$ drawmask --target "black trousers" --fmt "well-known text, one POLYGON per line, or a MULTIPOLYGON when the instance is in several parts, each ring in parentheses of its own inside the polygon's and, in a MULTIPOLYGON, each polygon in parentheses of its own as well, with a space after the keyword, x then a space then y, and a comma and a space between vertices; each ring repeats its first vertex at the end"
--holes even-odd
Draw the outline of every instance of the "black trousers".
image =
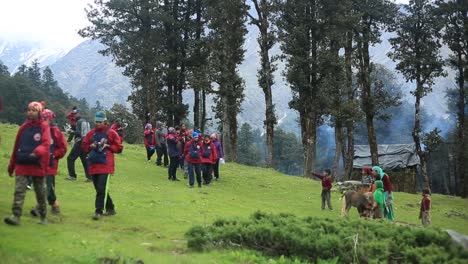
POLYGON ((164 144, 162 144, 156 148, 157 156, 156 166, 157 164, 158 166, 162 165, 162 159, 164 159, 164 166, 168 166, 169 161, 168 160, 167 146, 164 144))
POLYGON ((80 158, 85 174, 88 179, 90 179, 90 177, 88 173, 88 165, 86 156, 87 156, 81 146, 81 140, 77 141, 76 140, 67 158, 67 162, 68 172, 69 176, 76 178, 77 176, 75 170, 75 160, 79 158, 80 158))
POLYGON ((172 180, 175 180, 176 178, 177 167, 178 167, 180 163, 179 162, 179 157, 177 156, 173 157, 170 157, 170 161, 168 171, 168 178, 172 180))
POLYGON ((148 147, 146 148, 147 154, 147 159, 148 161, 152 159, 151 158, 155 152, 155 149, 151 149, 148 147))
POLYGON ((212 165, 211 163, 202 163, 201 166, 203 180, 205 184, 210 184, 210 183, 212 179, 211 173, 212 165))
POLYGON ((48 204, 52 206, 55 202, 57 200, 55 192, 55 175, 47 175, 46 178, 46 182, 47 198, 48 204))
POLYGON ((215 178, 218 179, 219 179, 219 161, 220 159, 218 158, 215 164, 212 165, 212 170, 215 178))
POLYGON ((109 174, 94 174, 96 175, 92 175, 93 183, 96 191, 95 206, 95 213, 97 213, 102 214, 105 207, 106 211, 115 209, 114 208, 114 204, 109 194, 108 190, 110 177, 109 178, 109 174))

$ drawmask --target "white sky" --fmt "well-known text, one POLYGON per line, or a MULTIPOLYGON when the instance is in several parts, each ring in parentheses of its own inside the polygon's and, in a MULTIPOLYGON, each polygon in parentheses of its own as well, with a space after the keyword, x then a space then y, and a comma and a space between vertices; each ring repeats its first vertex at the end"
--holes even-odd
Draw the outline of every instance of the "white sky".
MULTIPOLYGON (((0 38, 11 40, 23 40, 36 41, 42 43, 44 47, 53 48, 71 49, 83 40, 76 32, 88 24, 84 9, 88 3, 92 3, 92 0, 0 0, 0 38)), ((397 3, 407 3, 409 0, 396 0, 397 3)))

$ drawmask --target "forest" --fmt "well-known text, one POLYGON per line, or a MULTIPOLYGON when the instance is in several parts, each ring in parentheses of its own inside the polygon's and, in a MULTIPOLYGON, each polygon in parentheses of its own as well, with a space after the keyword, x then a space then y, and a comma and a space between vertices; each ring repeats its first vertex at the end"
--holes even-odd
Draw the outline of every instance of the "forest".
POLYGON ((455 157, 455 193, 464 197, 468 196, 466 127, 467 98, 466 93, 468 42, 468 5, 466 1, 412 0, 406 5, 397 5, 391 0, 230 0, 226 1, 208 0, 121 1, 115 0, 96 0, 86 10, 90 25, 78 31, 81 36, 99 41, 106 46, 101 53, 110 56, 131 80, 133 90, 129 98, 135 118, 143 123, 148 113, 152 123, 163 119, 169 127, 187 120, 188 111, 194 112, 193 127, 206 129, 206 112, 214 110, 222 137, 227 160, 286 170, 309 177, 313 172, 326 167, 331 167, 334 173, 348 179, 353 171, 354 144, 369 144, 373 165, 379 164, 378 144, 393 143, 390 131, 394 129, 408 141, 414 142, 420 162, 419 172, 425 187, 431 187, 432 181, 428 161, 435 156, 443 141, 450 144, 450 155, 455 157), (260 63, 257 76, 265 101, 264 131, 252 131, 247 124, 238 124, 237 119, 244 96, 245 84, 237 69, 244 59, 244 44, 247 24, 255 25, 259 31, 258 39, 260 63), (431 92, 435 78, 445 77, 447 67, 456 72, 453 87, 448 87, 449 109, 455 124, 453 130, 442 138, 439 128, 426 126, 428 117, 422 109, 421 100, 431 92), (298 112, 300 139, 277 128, 277 115, 272 95, 273 75, 278 69, 278 62, 285 63, 284 77, 293 96, 288 106, 298 112), (391 32, 389 57, 397 63, 395 69, 386 69, 373 62, 368 49, 380 42, 383 32, 391 32), (403 75, 405 80, 413 85, 413 106, 403 101, 400 93, 389 77, 394 70, 403 75), (330 134, 323 131, 324 123, 333 130, 334 153, 323 155, 324 145, 330 134), (410 122, 396 128, 389 126, 394 115, 408 115, 410 122), (182 94, 187 88, 194 91, 193 110, 184 104, 182 94), (207 96, 214 96, 215 107, 207 109, 207 96), (274 46, 279 46, 282 54, 274 55, 271 51, 274 46), (449 57, 442 57, 441 48, 449 49, 449 57))

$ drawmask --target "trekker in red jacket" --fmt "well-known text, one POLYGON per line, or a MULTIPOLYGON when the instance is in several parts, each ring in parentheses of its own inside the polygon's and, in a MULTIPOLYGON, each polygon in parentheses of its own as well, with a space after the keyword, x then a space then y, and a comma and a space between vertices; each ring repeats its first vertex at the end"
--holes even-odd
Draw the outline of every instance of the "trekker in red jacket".
POLYGON ((105 122, 107 119, 105 113, 102 111, 98 111, 95 116, 95 128, 88 133, 83 140, 82 146, 85 152, 88 153, 89 169, 89 174, 91 175, 96 192, 95 205, 95 215, 91 218, 94 220, 98 220, 102 218, 104 207, 107 212, 103 214, 107 216, 115 215, 116 213, 114 204, 108 192, 109 178, 109 174, 113 174, 115 169, 114 160, 114 153, 121 153, 123 146, 119 136, 115 130, 109 128, 105 122))
MULTIPOLYGON (((66 139, 60 130, 57 125, 52 123, 53 120, 56 116, 52 110, 48 109, 44 109, 41 114, 43 120, 49 124, 50 128, 51 137, 50 150, 50 155, 46 175, 46 183, 47 201, 51 208, 51 213, 56 214, 60 213, 59 203, 58 202, 55 191, 55 177, 57 173, 58 165, 59 160, 64 157, 67 151, 67 144, 66 139)), ((34 207, 30 213, 34 216, 38 216, 39 214, 38 206, 34 207)))
POLYGON ((217 162, 218 158, 217 150, 215 145, 211 140, 210 135, 206 134, 202 143, 201 144, 201 150, 202 148, 201 155, 201 167, 204 183, 205 185, 209 185, 211 183, 212 179, 212 166, 217 162))
POLYGON ((16 174, 14 200, 12 208, 13 215, 4 219, 5 223, 11 225, 19 225, 28 182, 27 177, 32 177, 41 223, 42 224, 47 224, 46 215, 46 205, 45 175, 46 177, 50 153, 50 146, 51 138, 49 124, 41 119, 41 113, 43 109, 43 105, 38 102, 31 102, 28 106, 27 115, 27 119, 20 127, 17 134, 13 150, 8 167, 8 173, 11 177, 14 173, 16 174))
POLYGON ((184 155, 188 166, 189 182, 189 188, 193 188, 194 182, 194 171, 195 171, 198 187, 201 188, 201 174, 200 170, 201 158, 201 148, 200 143, 198 139, 199 136, 197 132, 192 132, 192 139, 185 144, 184 151, 184 155))
POLYGON ((156 149, 155 144, 154 130, 152 128, 152 124, 148 123, 145 125, 144 136, 144 144, 146 148, 147 154, 147 161, 150 162, 151 160, 151 158, 155 152, 156 149))

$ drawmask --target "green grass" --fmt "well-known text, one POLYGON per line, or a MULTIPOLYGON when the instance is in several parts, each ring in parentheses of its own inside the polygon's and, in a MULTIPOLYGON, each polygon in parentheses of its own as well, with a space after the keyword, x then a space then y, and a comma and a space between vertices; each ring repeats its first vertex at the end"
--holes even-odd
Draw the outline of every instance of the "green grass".
MULTIPOLYGON (((243 250, 230 251, 226 250, 197 253, 189 250, 184 235, 193 225, 209 226, 217 218, 241 217, 246 218, 258 210, 268 213, 289 213, 301 217, 311 216, 335 219, 340 219, 340 202, 338 193, 331 193, 335 211, 320 210, 320 182, 298 177, 289 177, 273 170, 251 167, 230 163, 221 166, 221 179, 208 187, 189 189, 179 170, 180 183, 167 181, 167 169, 147 162, 144 146, 125 144, 123 154, 116 156, 116 173, 111 179, 110 192, 116 206, 117 216, 104 218, 100 221, 93 221, 95 191, 92 184, 85 182, 80 161, 76 163, 78 179, 75 183, 67 181, 66 159, 61 160, 56 182, 57 195, 60 202, 62 212, 59 216, 48 214, 49 225, 45 226, 37 225, 38 220, 29 215, 29 211, 35 204, 34 191, 28 191, 20 226, 14 227, 0 223, 0 258, 2 263, 98 263, 101 258, 120 259, 120 263, 137 263, 139 259, 146 263, 255 263, 265 261, 272 263, 285 263, 281 260, 272 260, 259 256, 254 252, 243 250)), ((452 229, 468 235, 468 201, 455 197, 433 195, 433 226, 442 229, 452 229), (457 216, 447 216, 451 212, 456 212, 457 216)), ((10 215, 14 188, 14 179, 7 176, 7 166, 18 127, 14 125, 0 124, 1 141, 0 148, 0 214, 2 218, 10 215)), ((395 193, 395 214, 398 221, 419 225, 418 218, 420 195, 395 193)), ((357 212, 353 208, 349 218, 358 219, 357 212)))

